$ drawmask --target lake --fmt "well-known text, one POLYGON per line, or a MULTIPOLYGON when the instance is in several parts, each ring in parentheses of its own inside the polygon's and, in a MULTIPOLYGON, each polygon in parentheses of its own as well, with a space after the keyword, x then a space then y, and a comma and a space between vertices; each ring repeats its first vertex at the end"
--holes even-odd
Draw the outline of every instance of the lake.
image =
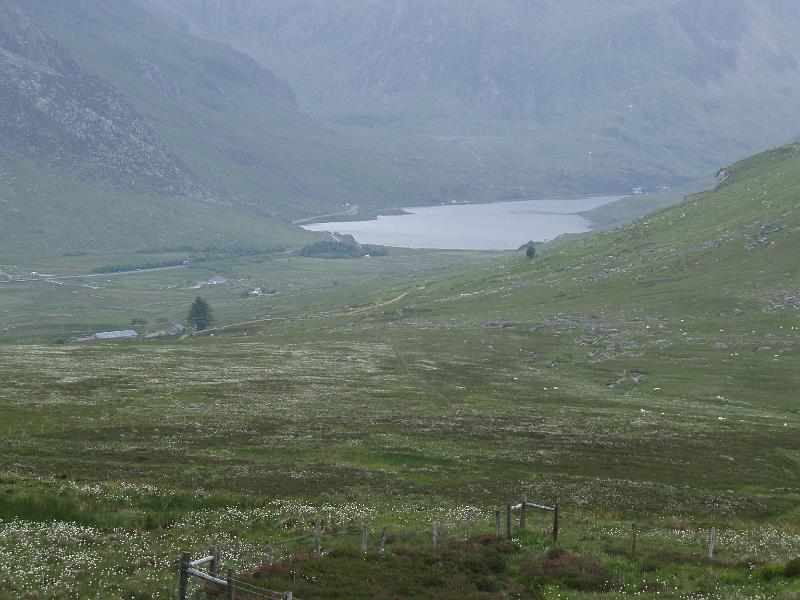
POLYGON ((352 235, 359 243, 411 248, 444 249, 497 250, 515 249, 529 241, 546 242, 566 233, 583 233, 591 230, 591 222, 576 213, 593 209, 621 199, 626 196, 599 196, 572 200, 530 200, 481 204, 463 204, 405 208, 409 215, 393 216, 381 216, 377 220, 310 224, 303 227, 308 230, 333 232, 352 235))

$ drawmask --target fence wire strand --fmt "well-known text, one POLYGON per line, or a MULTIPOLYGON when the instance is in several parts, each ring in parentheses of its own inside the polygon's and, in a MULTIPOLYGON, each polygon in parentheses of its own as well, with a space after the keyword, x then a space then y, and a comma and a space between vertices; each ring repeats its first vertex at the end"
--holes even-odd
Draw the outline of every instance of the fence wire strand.
POLYGON ((246 593, 266 598, 273 598, 276 600, 281 600, 285 597, 285 592, 278 592, 250 584, 239 580, 234 580, 234 587, 246 593))

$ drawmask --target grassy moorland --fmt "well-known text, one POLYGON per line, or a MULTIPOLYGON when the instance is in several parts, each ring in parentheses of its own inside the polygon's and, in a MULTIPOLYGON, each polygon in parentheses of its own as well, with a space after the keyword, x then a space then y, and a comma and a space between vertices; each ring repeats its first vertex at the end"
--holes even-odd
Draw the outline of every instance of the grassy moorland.
POLYGON ((796 598, 800 589, 795 559, 800 552, 800 424, 798 343, 800 286, 796 261, 800 248, 800 153, 792 145, 738 164, 731 182, 619 229, 549 245, 532 261, 516 255, 400 253, 374 260, 330 261, 284 257, 228 257, 185 268, 102 278, 102 290, 85 291, 71 279, 2 284, 5 327, 0 354, 0 550, 7 558, 0 579, 1 598, 167 598, 173 592, 177 559, 182 549, 200 555, 210 543, 221 543, 226 561, 240 570, 246 585, 294 590, 299 598, 599 598, 796 598), (123 324, 142 314, 153 324, 178 318, 197 291, 188 284, 216 273, 228 275, 228 284, 200 290, 217 310, 218 327, 201 335, 106 345, 54 343, 61 335, 58 318, 37 313, 85 293, 70 307, 64 337, 93 323, 123 324), (560 504, 562 517, 558 549, 547 539, 547 517, 535 516, 511 546, 482 538, 470 545, 461 544, 468 510, 476 515, 475 533, 492 532, 495 509, 525 492, 532 501, 560 504), (262 566, 267 542, 307 536, 319 522, 328 534, 356 530, 370 522, 372 551, 381 525, 390 525, 387 557, 358 555, 358 535, 329 539, 322 560, 309 557, 309 540, 283 550, 287 560, 270 568, 262 566), (270 277, 275 297, 246 299, 242 292, 270 277), (443 544, 433 552, 426 539, 432 520, 441 524, 443 544), (720 528, 715 560, 704 559, 709 528, 720 528), (641 525, 637 555, 630 555, 630 523, 641 525), (30 301, 40 302, 26 320, 23 308, 30 301))

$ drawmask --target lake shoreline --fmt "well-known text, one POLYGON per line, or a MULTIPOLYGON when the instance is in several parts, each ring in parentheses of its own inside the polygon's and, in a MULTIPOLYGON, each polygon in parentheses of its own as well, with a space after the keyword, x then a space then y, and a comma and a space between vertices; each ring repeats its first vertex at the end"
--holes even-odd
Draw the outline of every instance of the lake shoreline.
MULTIPOLYGON (((613 203, 629 195, 595 195, 569 199, 523 199, 500 202, 446 204, 401 208, 405 214, 388 216, 378 215, 368 220, 330 221, 304 224, 302 228, 312 231, 351 235, 360 243, 393 247, 450 250, 515 250, 529 241, 546 242, 566 234, 586 233, 594 230, 593 224, 580 213, 613 203)), ((346 216, 355 215, 359 212, 351 207, 346 216)))
POLYGON ((482 206, 496 204, 545 201, 559 201, 568 202, 594 198, 617 197, 621 200, 631 196, 629 192, 619 193, 578 195, 555 198, 555 197, 518 198, 481 201, 427 204, 396 206, 382 206, 374 205, 362 206, 358 205, 348 206, 341 212, 319 215, 293 220, 292 224, 304 227, 321 223, 341 223, 375 221, 381 217, 411 215, 414 209, 429 208, 449 206, 482 206))

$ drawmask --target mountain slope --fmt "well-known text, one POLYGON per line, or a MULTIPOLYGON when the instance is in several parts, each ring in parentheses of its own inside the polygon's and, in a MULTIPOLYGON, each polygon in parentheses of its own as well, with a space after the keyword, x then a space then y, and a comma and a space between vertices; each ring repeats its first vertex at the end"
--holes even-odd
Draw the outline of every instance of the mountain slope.
POLYGON ((0 78, 4 84, 0 90, 0 143, 30 157, 40 157, 63 170, 76 169, 79 180, 108 180, 128 189, 138 184, 163 193, 188 193, 192 190, 185 171, 154 130, 113 85, 84 68, 35 21, 15 3, 4 0, 0 5, 0 78))
MULTIPOLYGON (((438 351, 458 347, 469 333, 482 336, 491 347, 487 358, 521 372, 527 370, 519 353, 528 347, 550 367, 555 385, 600 398, 608 394, 633 394, 645 409, 649 403, 700 401, 710 410, 721 410, 727 397, 748 406, 770 405, 797 414, 797 332, 800 328, 800 276, 796 258, 800 251, 800 145, 789 145, 749 159, 729 168, 730 176, 719 188, 688 198, 684 203, 661 211, 620 229, 545 246, 534 260, 520 259, 429 283, 404 303, 401 318, 389 312, 373 320, 390 327, 395 340, 405 330, 409 348, 424 348, 423 337, 439 336, 439 341, 427 341, 438 351), (437 323, 450 323, 453 335, 438 331, 437 323)), ((456 371, 448 370, 431 382, 446 395, 458 395, 456 371)), ((364 326, 375 329, 375 321, 364 326)))
POLYGON ((473 170, 474 156, 456 155, 437 142, 407 138, 390 142, 377 135, 354 136, 313 119, 299 110, 291 86, 247 56, 227 46, 178 32, 129 1, 107 0, 66 3, 53 0, 3 1, 0 8, 0 138, 4 205, 10 217, 0 225, 6 234, 2 250, 33 248, 67 252, 187 244, 202 247, 203 240, 269 248, 308 236, 287 222, 297 218, 341 211, 343 203, 380 206, 448 200, 452 197, 485 199, 512 193, 514 182, 494 162, 473 170), (108 224, 105 236, 96 234, 108 224))
POLYGON ((227 47, 175 33, 129 2, 95 0, 74 4, 38 0, 29 5, 50 33, 83 63, 119 89, 193 172, 196 180, 215 197, 235 204, 252 204, 273 213, 293 215, 338 206, 336 201, 358 193, 340 172, 364 163, 353 144, 338 140, 332 132, 296 111, 295 99, 289 86, 246 56, 227 47))
MULTIPOLYGON (((545 247, 535 261, 516 260, 501 274, 485 280, 477 273, 459 286, 482 288, 481 297, 494 296, 496 311, 513 311, 519 316, 539 305, 561 305, 565 311, 578 310, 619 315, 668 314, 675 316, 683 311, 716 316, 721 313, 732 315, 737 307, 751 315, 770 315, 795 305, 800 294, 800 273, 795 265, 800 245, 800 145, 792 144, 753 157, 726 169, 727 177, 717 188, 688 198, 683 203, 660 211, 621 228, 581 238, 557 241, 545 247), (516 284, 495 289, 499 281, 512 281, 516 284)), ((466 297, 455 304, 469 307, 479 301, 466 297)))
MULTIPOLYGON (((291 80, 303 102, 314 114, 343 123, 411 129, 421 134, 473 137, 505 135, 507 149, 520 149, 535 163, 546 163, 556 176, 585 177, 592 186, 673 184, 709 172, 716 165, 785 142, 800 114, 791 97, 800 91, 800 48, 798 32, 800 5, 784 0, 588 0, 498 1, 346 0, 342 2, 228 0, 147 0, 161 15, 191 31, 235 45, 291 80), (625 163, 627 173, 614 169, 625 163)), ((471 139, 472 146, 484 149, 480 140, 471 139)))
MULTIPOLYGON (((152 106, 138 101, 128 89, 102 74, 56 38, 57 34, 88 38, 93 27, 102 29, 104 13, 98 8, 120 11, 121 3, 85 3, 67 8, 60 3, 3 1, 0 5, 0 179, 0 251, 5 259, 18 253, 57 254, 68 252, 123 252, 186 244, 196 247, 279 247, 304 237, 294 229, 251 207, 223 198, 214 179, 206 177, 174 141, 162 123, 140 109, 152 106), (85 19, 85 23, 69 23, 64 17, 85 19)), ((293 110, 295 100, 285 83, 273 78, 252 60, 228 50, 250 67, 252 86, 268 101, 269 84, 279 82, 276 100, 293 110)), ((141 78, 161 86, 165 94, 179 88, 153 64, 148 72, 145 61, 138 61, 141 78)), ((109 56, 102 46, 94 48, 94 56, 109 56)), ((220 62, 218 72, 237 73, 220 62)), ((127 73, 136 70, 128 64, 127 73)))

